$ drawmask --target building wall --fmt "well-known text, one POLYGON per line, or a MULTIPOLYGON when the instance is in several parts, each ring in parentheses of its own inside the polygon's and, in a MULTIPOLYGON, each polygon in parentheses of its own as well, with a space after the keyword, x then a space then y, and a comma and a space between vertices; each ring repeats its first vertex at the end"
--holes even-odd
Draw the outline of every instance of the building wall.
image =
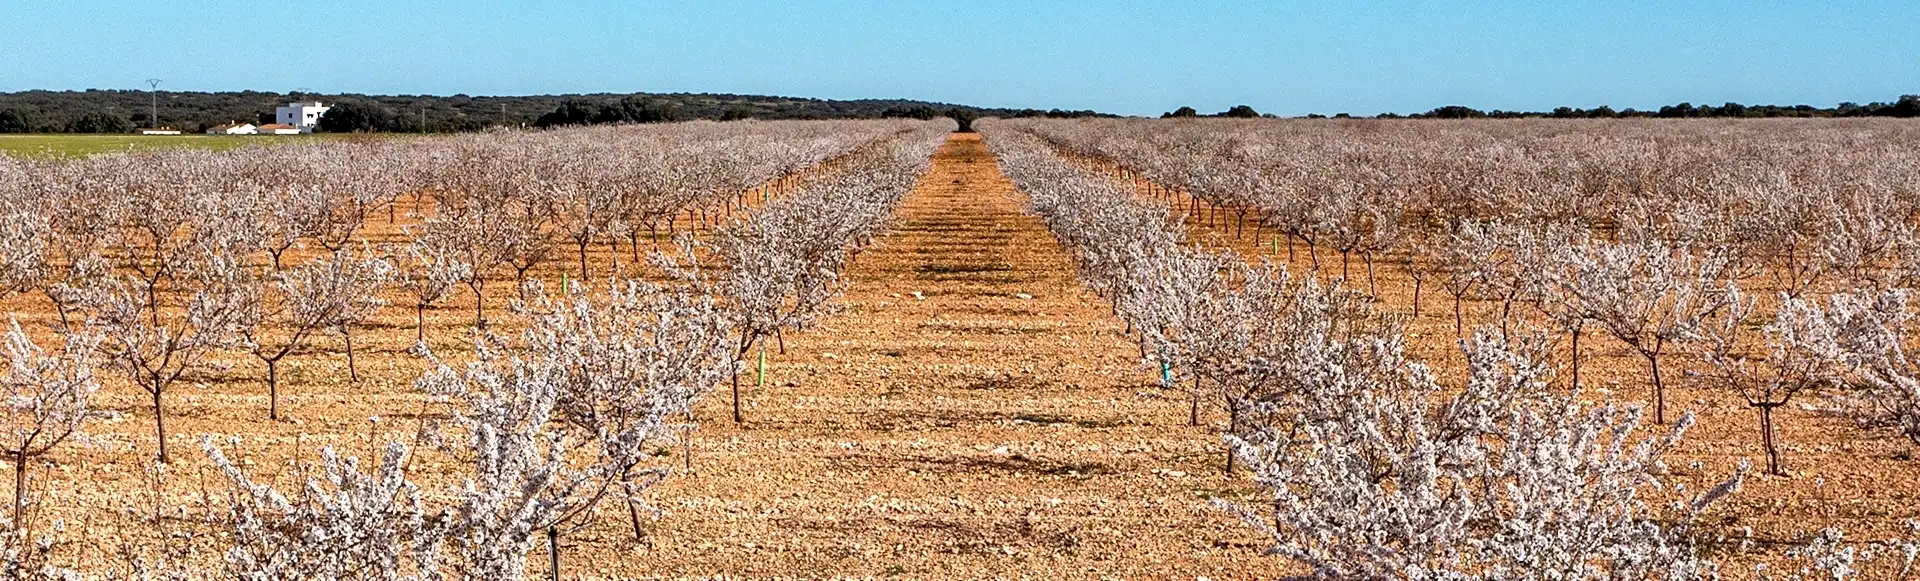
POLYGON ((330 109, 330 107, 322 106, 318 103, 294 103, 289 105, 276 108, 276 122, 282 124, 298 127, 302 133, 310 133, 317 125, 320 116, 330 109))

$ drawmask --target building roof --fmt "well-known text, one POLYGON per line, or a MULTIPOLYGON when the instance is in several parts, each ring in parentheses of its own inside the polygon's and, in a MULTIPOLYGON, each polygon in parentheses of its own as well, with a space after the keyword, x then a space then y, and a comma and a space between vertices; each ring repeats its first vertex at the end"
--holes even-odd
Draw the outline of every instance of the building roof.
POLYGON ((255 128, 260 129, 267 130, 278 129, 297 129, 297 127, 283 124, 274 123, 270 124, 260 125, 255 128))
POLYGON ((253 127, 254 125, 250 123, 231 123, 229 124, 225 124, 212 127, 211 129, 214 130, 224 131, 236 128, 247 127, 253 127))

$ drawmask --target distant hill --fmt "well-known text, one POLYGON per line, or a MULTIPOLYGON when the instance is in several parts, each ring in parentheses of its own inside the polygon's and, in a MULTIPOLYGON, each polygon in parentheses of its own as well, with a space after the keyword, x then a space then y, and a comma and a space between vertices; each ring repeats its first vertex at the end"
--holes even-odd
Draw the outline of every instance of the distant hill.
MULTIPOLYGON (((159 91, 158 124, 193 132, 229 122, 271 122, 274 107, 293 101, 321 101, 328 104, 353 103, 372 105, 391 115, 391 126, 382 129, 397 131, 471 131, 493 126, 529 126, 571 102, 575 109, 595 110, 638 102, 670 114, 670 119, 821 119, 896 116, 931 116, 955 109, 976 116, 1089 116, 1097 113, 1085 111, 989 108, 902 99, 839 100, 707 93, 613 93, 501 96, 374 95, 309 93, 159 91)), ((81 91, 31 91, 0 93, 0 132, 61 132, 93 126, 74 122, 92 114, 104 113, 142 127, 149 126, 150 92, 141 90, 89 90, 81 91)))

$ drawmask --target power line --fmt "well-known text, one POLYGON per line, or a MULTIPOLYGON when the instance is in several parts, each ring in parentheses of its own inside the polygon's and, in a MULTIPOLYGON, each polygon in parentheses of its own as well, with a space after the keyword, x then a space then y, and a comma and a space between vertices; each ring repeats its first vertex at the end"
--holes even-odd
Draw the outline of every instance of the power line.
POLYGON ((157 118, 157 88, 163 79, 153 78, 149 78, 145 81, 150 87, 150 121, 149 126, 156 129, 160 127, 157 118))

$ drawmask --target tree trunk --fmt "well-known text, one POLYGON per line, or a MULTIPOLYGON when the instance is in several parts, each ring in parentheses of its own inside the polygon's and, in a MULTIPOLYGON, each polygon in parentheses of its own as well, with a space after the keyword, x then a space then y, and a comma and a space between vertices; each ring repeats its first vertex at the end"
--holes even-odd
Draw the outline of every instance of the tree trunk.
POLYGON ((1572 390, 1578 392, 1580 384, 1579 378, 1581 359, 1580 347, 1579 347, 1583 324, 1576 324, 1571 333, 1571 350, 1572 352, 1571 363, 1572 390))
POLYGON ((645 539, 644 529, 641 523, 637 510, 631 497, 632 493, 630 484, 626 487, 629 498, 626 503, 633 532, 636 544, 644 543, 645 539))
POLYGON ((1662 425, 1666 424, 1664 417, 1664 388, 1660 371, 1658 356, 1661 342, 1657 340, 1655 350, 1651 352, 1642 352, 1650 361, 1651 373, 1654 384, 1655 395, 1656 423, 1662 425))
POLYGON ((50 303, 51 301, 56 309, 62 330, 70 330, 71 326, 67 308, 64 302, 53 297, 49 294, 50 303))
POLYGON ((731 385, 732 407, 732 418, 735 424, 739 424, 743 423, 743 416, 740 402, 739 379, 739 374, 735 373, 732 377, 731 385))
POLYGON ((24 447, 15 456, 15 494, 13 508, 14 529, 17 533, 24 530, 25 517, 24 512, 24 501, 26 493, 26 457, 24 447))
POLYGON ((549 525, 546 530, 546 535, 550 559, 550 579, 553 581, 560 581, 560 560, 558 552, 558 534, 554 526, 549 525))
POLYGON ((475 328, 480 329, 484 327, 484 321, 483 312, 484 300, 482 291, 480 286, 472 285, 468 285, 476 298, 475 313, 475 328))
POLYGON ((1421 306, 1421 293, 1423 284, 1423 280, 1419 278, 1414 278, 1415 285, 1413 299, 1413 307, 1412 318, 1417 319, 1419 318, 1421 306))
POLYGON ((1501 336, 1504 340, 1507 336, 1511 314, 1511 307, 1514 301, 1514 297, 1510 294, 1502 300, 1502 305, 1500 325, 1501 336))
MULTIPOLYGON (((1227 401, 1229 413, 1229 423, 1227 429, 1227 435, 1233 435, 1237 433, 1238 420, 1239 416, 1237 403, 1230 396, 1227 401)), ((1236 466, 1236 457, 1232 446, 1228 444, 1225 471, 1229 476, 1233 473, 1236 466)))
POLYGON ((162 402, 163 385, 159 378, 155 376, 151 390, 153 408, 155 413, 155 420, 158 448, 158 461, 163 464, 169 463, 162 402))
POLYGON ((1363 253, 1364 260, 1367 271, 1370 298, 1377 299, 1378 296, 1375 275, 1375 271, 1372 251, 1368 250, 1363 253))
POLYGON ((424 344, 424 310, 426 305, 422 302, 416 304, 416 342, 420 344, 424 344))
POLYGON ((1190 396, 1190 407, 1189 426, 1198 426, 1198 419, 1199 397, 1197 393, 1190 396))
POLYGON ((1193 379, 1193 388, 1190 403, 1190 411, 1189 426, 1198 426, 1198 409, 1201 397, 1201 381, 1198 375, 1195 375, 1193 379))
POLYGON ((350 383, 358 384, 357 365, 355 357, 350 324, 343 324, 341 327, 343 335, 350 374, 350 383))
POLYGON ((279 418, 277 412, 277 359, 264 360, 267 366, 267 379, 269 395, 269 419, 276 422, 279 418))
POLYGON ((585 280, 589 278, 588 270, 587 251, 588 242, 581 242, 579 245, 579 278, 585 280))
POLYGON ((1763 403, 1756 406, 1760 412, 1762 427, 1762 434, 1763 444, 1768 456, 1768 473, 1777 476, 1785 475, 1780 466, 1779 454, 1777 449, 1772 418, 1772 412, 1775 406, 1770 403, 1763 403))

